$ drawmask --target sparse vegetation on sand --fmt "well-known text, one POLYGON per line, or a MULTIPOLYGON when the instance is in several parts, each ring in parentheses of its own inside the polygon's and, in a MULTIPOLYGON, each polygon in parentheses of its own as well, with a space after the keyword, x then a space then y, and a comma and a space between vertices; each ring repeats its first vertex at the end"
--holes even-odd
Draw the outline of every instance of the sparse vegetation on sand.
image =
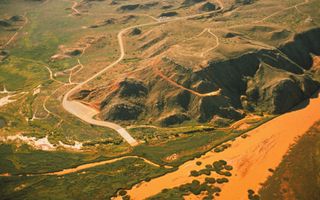
POLYGON ((196 179, 189 183, 181 185, 181 186, 170 189, 164 189, 161 193, 147 199, 153 200, 162 199, 184 199, 183 197, 191 194, 196 195, 203 194, 203 199, 214 199, 214 196, 219 196, 221 190, 219 186, 220 184, 224 184, 228 183, 228 179, 225 173, 229 172, 231 176, 231 173, 228 171, 222 171, 224 170, 231 169, 231 165, 227 165, 227 162, 223 160, 218 160, 220 161, 216 161, 211 165, 206 165, 205 168, 198 171, 192 170, 190 175, 195 177, 202 176, 206 176, 203 183, 202 183, 196 179), (211 175, 211 172, 215 172, 215 175, 211 175), (214 178, 217 174, 219 178, 214 178))
POLYGON ((302 200, 317 199, 319 196, 319 191, 320 185, 316 175, 320 173, 320 159, 319 155, 320 143, 320 137, 319 133, 320 129, 320 122, 315 123, 307 133, 298 140, 296 144, 291 147, 291 149, 277 168, 270 175, 269 179, 263 184, 262 189, 258 192, 262 199, 280 199, 278 200, 286 199, 289 194, 291 198, 298 198, 302 200))
POLYGON ((128 189, 133 185, 149 177, 159 176, 165 173, 166 169, 153 166, 146 163, 138 159, 126 159, 114 163, 101 166, 81 171, 80 172, 62 176, 37 176, 29 177, 25 176, 19 177, 0 177, 1 194, 1 198, 12 199, 39 199, 48 198, 48 196, 54 197, 56 199, 105 199, 109 199, 116 194, 119 189, 128 189), (80 191, 79 188, 83 188, 80 191))

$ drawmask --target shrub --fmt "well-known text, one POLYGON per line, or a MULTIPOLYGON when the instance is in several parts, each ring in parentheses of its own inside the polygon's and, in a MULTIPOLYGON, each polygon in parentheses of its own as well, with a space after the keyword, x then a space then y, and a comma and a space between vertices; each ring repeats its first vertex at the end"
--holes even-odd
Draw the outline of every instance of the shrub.
POLYGON ((197 180, 193 180, 191 184, 192 186, 199 185, 200 185, 200 182, 197 180))
POLYGON ((215 178, 211 178, 207 177, 206 179, 205 177, 205 182, 207 183, 214 184, 216 182, 215 178))
POLYGON ((248 135, 246 134, 244 134, 240 137, 244 139, 248 137, 248 135))
POLYGON ((269 168, 268 171, 272 173, 274 173, 274 170, 271 168, 269 168))
POLYGON ((213 166, 209 164, 204 167, 208 169, 213 169, 213 166))
POLYGON ((190 190, 190 185, 192 184, 184 184, 179 187, 179 191, 184 192, 189 192, 190 190))
POLYGON ((251 195, 255 193, 252 189, 249 189, 248 192, 248 194, 252 194, 251 195))
POLYGON ((197 165, 199 166, 203 163, 201 161, 197 161, 196 164, 197 165))
POLYGON ((202 175, 203 174, 208 176, 211 175, 211 171, 208 169, 203 169, 199 171, 199 174, 202 175))
POLYGON ((222 190, 218 187, 214 187, 213 190, 214 193, 222 192, 220 191, 222 190))
POLYGON ((121 198, 124 200, 130 200, 130 196, 128 195, 124 196, 121 198))
POLYGON ((194 170, 193 169, 190 173, 190 176, 192 176, 196 177, 200 175, 198 171, 194 170))
POLYGON ((233 170, 233 167, 230 165, 226 165, 224 168, 229 171, 233 170))
POLYGON ((219 184, 221 184, 229 182, 230 181, 226 178, 219 178, 215 181, 219 184))
POLYGON ((120 196, 124 196, 128 193, 124 190, 120 190, 119 193, 120 196))
POLYGON ((227 165, 227 162, 224 160, 219 160, 218 162, 222 165, 227 165))
POLYGON ((224 175, 228 177, 232 176, 232 174, 231 173, 227 171, 228 172, 224 172, 224 175))
POLYGON ((213 164, 213 166, 216 172, 217 171, 221 171, 223 169, 222 165, 219 161, 215 161, 213 164))

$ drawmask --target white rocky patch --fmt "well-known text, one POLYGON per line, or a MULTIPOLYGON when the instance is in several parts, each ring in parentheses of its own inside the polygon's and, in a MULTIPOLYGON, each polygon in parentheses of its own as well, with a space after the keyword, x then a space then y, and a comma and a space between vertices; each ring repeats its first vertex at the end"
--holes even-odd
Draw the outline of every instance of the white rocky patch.
POLYGON ((57 145, 51 144, 49 140, 48 141, 48 136, 38 139, 35 137, 29 137, 21 135, 16 135, 14 136, 10 136, 2 137, 0 135, 0 142, 20 141, 29 145, 37 149, 45 151, 53 151, 57 149, 58 147, 62 147, 66 149, 81 150, 82 146, 83 147, 82 143, 81 143, 77 141, 76 140, 74 145, 69 145, 62 143, 64 142, 59 141, 59 145, 57 145))

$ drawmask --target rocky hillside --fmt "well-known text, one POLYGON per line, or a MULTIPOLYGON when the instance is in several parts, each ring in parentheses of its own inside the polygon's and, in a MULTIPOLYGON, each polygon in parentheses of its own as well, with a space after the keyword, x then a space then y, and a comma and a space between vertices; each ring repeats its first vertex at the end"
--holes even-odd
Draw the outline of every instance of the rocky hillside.
POLYGON ((313 29, 296 35, 291 41, 287 42, 275 49, 262 49, 248 52, 232 58, 220 60, 212 60, 200 69, 192 70, 178 64, 168 58, 163 58, 157 62, 153 68, 147 68, 138 73, 133 77, 121 81, 114 90, 97 88, 91 91, 81 92, 81 99, 89 102, 99 97, 104 99, 99 104, 101 111, 100 117, 106 120, 125 121, 132 120, 144 123, 153 123, 165 126, 177 124, 190 120, 203 123, 208 122, 214 124, 221 120, 228 121, 239 120, 249 113, 257 113, 280 114, 286 112, 304 100, 312 96, 319 89, 319 83, 314 78, 311 72, 312 60, 312 55, 320 55, 320 29, 313 29), (180 86, 174 85, 164 78, 166 75, 173 74, 170 78, 180 86), (161 71, 161 65, 170 66, 173 71, 161 71), (212 92, 221 89, 218 95, 212 92))

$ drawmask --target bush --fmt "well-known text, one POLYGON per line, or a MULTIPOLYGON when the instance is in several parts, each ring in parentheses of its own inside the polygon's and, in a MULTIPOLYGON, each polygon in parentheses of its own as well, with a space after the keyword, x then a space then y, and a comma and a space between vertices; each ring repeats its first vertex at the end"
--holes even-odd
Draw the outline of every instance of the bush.
POLYGON ((228 177, 232 176, 233 175, 229 172, 224 172, 224 175, 228 177))
POLYGON ((226 165, 224 168, 229 171, 233 170, 233 167, 230 165, 226 165))
POLYGON ((213 190, 214 193, 222 192, 220 191, 222 190, 218 187, 214 187, 213 190))
POLYGON ((224 160, 219 160, 218 162, 222 165, 227 165, 227 162, 224 160))
POLYGON ((229 182, 230 181, 226 178, 219 178, 215 181, 219 184, 221 184, 229 182))
POLYGON ((205 168, 209 169, 213 169, 213 166, 208 164, 208 165, 205 166, 205 168))
POLYGON ((254 194, 255 192, 251 189, 249 189, 248 192, 248 194, 254 194))
POLYGON ((130 196, 128 195, 124 196, 121 198, 124 200, 130 200, 130 196))
POLYGON ((211 175, 211 170, 207 169, 203 169, 199 171, 199 174, 202 175, 203 174, 208 176, 211 175))
POLYGON ((190 176, 196 177, 200 175, 198 171, 194 170, 193 169, 190 173, 190 176))
POLYGON ((198 161, 197 160, 196 165, 200 166, 202 163, 203 162, 198 161))
POLYGON ((124 190, 120 190, 119 193, 120 196, 124 196, 128 193, 124 190))
POLYGON ((216 182, 215 178, 207 178, 209 177, 205 178, 205 182, 207 183, 214 184, 216 182))
POLYGON ((248 196, 249 200, 260 200, 260 196, 256 194, 255 193, 252 189, 249 189, 248 192, 248 196))
POLYGON ((184 184, 179 187, 179 191, 184 192, 189 192, 190 190, 190 185, 192 184, 184 184))
POLYGON ((218 161, 215 161, 213 164, 213 169, 214 167, 215 171, 221 171, 223 168, 222 164, 218 161))
POLYGON ((197 180, 193 180, 191 184, 192 186, 199 185, 200 185, 200 182, 197 180))

